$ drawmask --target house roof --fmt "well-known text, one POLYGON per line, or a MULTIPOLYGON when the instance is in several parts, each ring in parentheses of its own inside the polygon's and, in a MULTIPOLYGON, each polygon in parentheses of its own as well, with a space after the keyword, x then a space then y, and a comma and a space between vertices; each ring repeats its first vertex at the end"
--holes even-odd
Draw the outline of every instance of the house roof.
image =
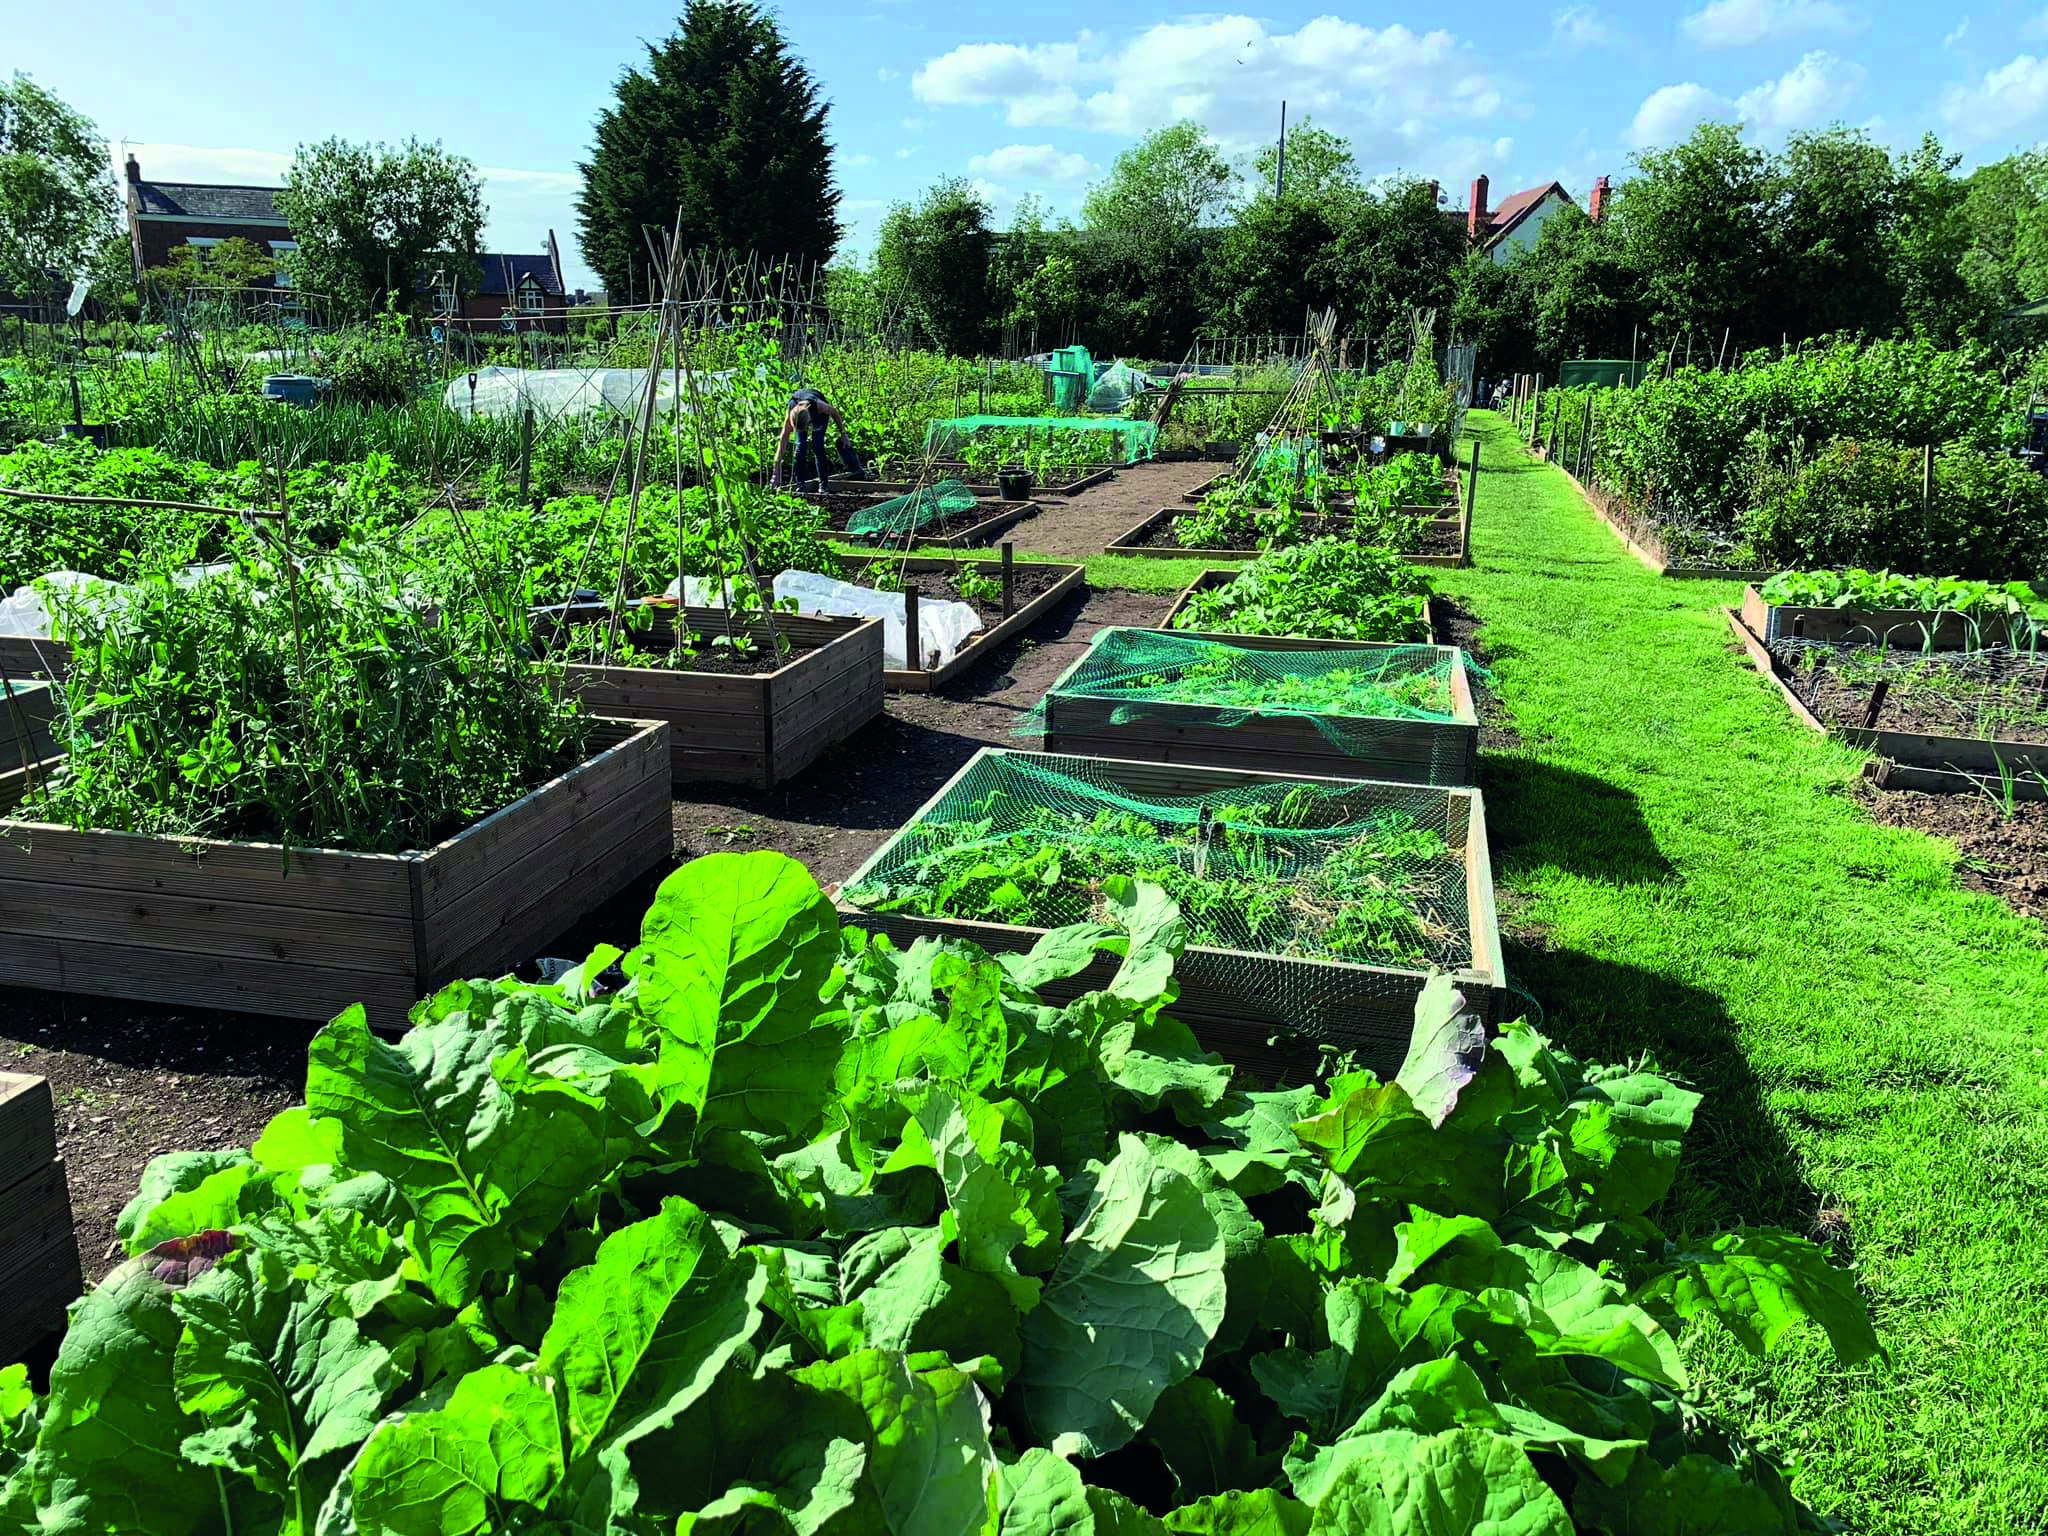
MULTIPOLYGON (((1497 244, 1523 222, 1553 194, 1568 203, 1573 200, 1560 182, 1553 182, 1513 193, 1481 215, 1475 246, 1484 249, 1497 244)), ((1443 209, 1441 214, 1461 236, 1467 233, 1470 213, 1464 209, 1443 209)))
POLYGON ((137 210, 142 216, 178 217, 196 220, 259 220, 283 225, 287 222, 275 207, 276 187, 139 181, 130 183, 137 197, 137 210))
POLYGON ((544 294, 563 296, 565 291, 549 254, 486 253, 479 256, 481 275, 480 294, 486 296, 507 296, 516 292, 525 278, 530 275, 538 281, 544 294))

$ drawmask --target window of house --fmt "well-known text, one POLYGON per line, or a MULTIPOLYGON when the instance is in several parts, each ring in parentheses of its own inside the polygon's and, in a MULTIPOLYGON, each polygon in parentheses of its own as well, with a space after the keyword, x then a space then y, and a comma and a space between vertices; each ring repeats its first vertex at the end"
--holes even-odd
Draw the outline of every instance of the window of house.
POLYGON ((203 271, 210 266, 214 247, 219 243, 219 237, 188 237, 183 243, 191 248, 196 266, 203 271))
POLYGON ((543 311, 545 303, 544 292, 538 280, 529 274, 519 284, 517 294, 517 308, 522 313, 539 313, 543 311))
POLYGON ((288 265, 288 258, 298 250, 297 242, 289 240, 271 240, 269 244, 272 257, 277 263, 273 278, 274 286, 278 288, 291 288, 293 284, 288 265))

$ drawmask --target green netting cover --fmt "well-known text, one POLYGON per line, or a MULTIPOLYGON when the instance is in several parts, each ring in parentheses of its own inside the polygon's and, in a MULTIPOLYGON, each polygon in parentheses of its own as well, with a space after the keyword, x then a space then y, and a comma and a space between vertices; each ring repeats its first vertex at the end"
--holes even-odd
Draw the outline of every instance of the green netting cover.
POLYGON ((1059 698, 1083 697, 1111 701, 1110 725, 1160 719, 1229 729, 1261 718, 1296 717, 1318 730, 1339 752, 1370 760, 1393 735, 1400 734, 1404 760, 1425 749, 1427 760, 1412 762, 1422 782, 1443 785, 1465 784, 1469 765, 1464 744, 1455 733, 1415 732, 1411 725, 1458 723, 1451 675, 1468 662, 1454 646, 1365 643, 1309 649, 1266 649, 1205 636, 1112 626, 1099 631, 1085 657, 1021 720, 1015 734, 1042 734, 1059 698))
POLYGON ((850 535, 891 539, 903 538, 949 515, 973 510, 977 502, 975 494, 960 480, 945 480, 930 486, 917 487, 905 494, 855 511, 849 518, 846 530, 850 535))
POLYGON ((1192 948, 1177 970, 1187 981, 1237 992, 1306 1034, 1326 1035, 1334 1013, 1366 997, 1399 995, 1402 978, 1366 966, 1405 970, 1469 968, 1472 956, 1463 859, 1465 801, 1439 788, 1371 783, 1348 787, 1246 783, 1203 795, 1139 794, 1123 786, 1160 775, 1154 765, 992 750, 979 758, 848 886, 847 900, 866 910, 1051 929, 1079 921, 1111 922, 1108 881, 1119 875, 1160 885, 1180 903, 1193 946, 1242 954, 1206 954, 1192 948), (1273 957, 1349 964, 1276 964, 1273 957))
POLYGON ((973 415, 932 421, 928 426, 924 450, 929 457, 957 453, 964 443, 983 430, 1005 429, 1022 430, 1028 435, 1052 432, 1101 434, 1099 459, 1103 462, 1133 463, 1154 457, 1158 429, 1151 423, 1123 417, 1026 417, 991 415, 973 415))

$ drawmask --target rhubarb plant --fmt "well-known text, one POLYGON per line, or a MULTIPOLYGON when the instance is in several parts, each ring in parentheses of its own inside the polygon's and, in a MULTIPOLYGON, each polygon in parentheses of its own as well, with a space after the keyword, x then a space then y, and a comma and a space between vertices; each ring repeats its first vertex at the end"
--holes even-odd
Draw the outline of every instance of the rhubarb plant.
POLYGON ((0 1371, 0 1531, 149 1533, 798 1532, 1787 1532, 1817 1528, 1788 1471, 1698 1409, 1677 1340, 1688 1327, 1721 1327, 1758 1352, 1792 1331, 1823 1333, 1850 1367, 1879 1349, 1851 1276, 1802 1238, 1759 1229, 1668 1235, 1656 1223, 1699 1097, 1646 1069, 1583 1067, 1521 1023, 1488 1031, 1443 977, 1422 992, 1406 1063, 1390 1078, 1348 1069, 1280 1090, 1235 1074, 1172 1018, 1182 918, 1159 890, 1121 883, 1105 893, 1110 922, 1057 929, 1026 953, 993 957, 956 941, 894 947, 850 929, 799 865, 758 852, 700 858, 666 881, 630 954, 606 946, 554 985, 458 982, 417 1005, 409 1034, 386 1041, 352 1009, 312 1041, 305 1105, 280 1114, 250 1148, 157 1158, 119 1225, 132 1256, 75 1306, 45 1394, 0 1371), (1107 988, 1055 1003, 1043 994, 1104 955, 1117 967, 1107 988), (593 982, 617 961, 628 982, 600 999, 593 982))

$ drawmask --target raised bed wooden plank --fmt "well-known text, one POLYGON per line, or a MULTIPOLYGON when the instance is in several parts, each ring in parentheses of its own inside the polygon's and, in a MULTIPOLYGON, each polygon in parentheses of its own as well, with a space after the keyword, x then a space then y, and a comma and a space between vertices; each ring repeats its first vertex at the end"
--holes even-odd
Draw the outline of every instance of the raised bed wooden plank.
MULTIPOLYGON (((1237 579, 1241 572, 1235 569, 1206 569, 1198 574, 1177 596, 1173 605, 1162 619, 1159 627, 1179 633, 1212 633, 1218 638, 1231 639, 1258 638, 1263 640, 1282 639, 1313 645, 1322 642, 1302 637, 1246 637, 1223 631, 1183 631, 1174 629, 1174 621, 1191 603, 1196 594, 1225 586, 1237 579)), ((1434 613, 1425 608, 1425 620, 1429 627, 1428 644, 1447 644, 1447 637, 1437 629, 1434 613)))
MULTIPOLYGON (((1175 967, 1182 994, 1169 1011, 1191 1028, 1204 1048, 1269 1077, 1300 1076, 1312 1065, 1317 1039, 1358 1051, 1364 1065, 1383 1074, 1398 1070, 1412 1032, 1413 1004, 1429 974, 1424 970, 1191 946, 1175 967), (1310 1031, 1280 1000, 1313 991, 1319 996, 1318 1019, 1310 1031)), ((1449 973, 1484 1019, 1498 1020, 1506 1001, 1491 883, 1482 799, 1476 788, 1419 789, 1415 785, 1101 758, 1088 760, 1090 778, 1137 797, 1198 796, 1260 783, 1308 784, 1370 800, 1376 791, 1408 804, 1419 792, 1444 797, 1446 842, 1465 863, 1471 959, 1449 973)), ((889 934, 901 946, 926 936, 963 938, 993 953, 1023 953, 1047 931, 1033 927, 866 911, 845 898, 907 833, 991 755, 1012 755, 1004 748, 983 748, 840 887, 835 899, 845 921, 889 934)), ((1101 956, 1077 977, 1045 988, 1045 996, 1058 1001, 1106 986, 1118 962, 1101 956)))
MULTIPOLYGON (((884 672, 885 688, 900 691, 924 692, 933 691, 979 661, 980 657, 1024 631, 1085 585, 1085 566, 1060 564, 1045 567, 1063 572, 1054 585, 1017 609, 1011 616, 969 637, 945 666, 929 670, 891 669, 884 672)), ((841 560, 850 580, 858 582, 861 574, 878 558, 909 573, 952 570, 965 565, 984 575, 1001 578, 1000 560, 971 561, 924 557, 908 560, 886 557, 848 557, 841 560)))
POLYGON ((1728 568, 1674 565, 1668 559, 1661 540, 1651 528, 1637 520, 1618 516, 1606 503, 1619 501, 1602 493, 1596 494, 1564 466, 1552 466, 1558 468, 1593 513, 1640 563, 1657 575, 1677 579, 1731 580, 1749 582, 1768 580, 1776 572, 1728 568))
MULTIPOLYGON (((577 663, 568 666, 564 683, 597 712, 669 721, 672 782, 736 782, 766 789, 802 770, 828 743, 815 740, 821 700, 835 740, 842 740, 881 713, 882 625, 880 619, 813 615, 777 615, 775 632, 810 648, 753 674, 577 663), (795 741, 801 750, 786 757, 780 746, 795 741)), ((634 636, 640 649, 659 652, 674 644, 676 609, 657 609, 653 627, 634 636)), ((691 607, 681 610, 684 626, 709 641, 724 633, 729 617, 720 609, 691 607)), ((757 616, 743 626, 766 664, 774 657, 767 622, 757 616)))
MULTIPOLYGON (((1446 668, 1452 708, 1450 721, 1274 713, 1248 715, 1207 705, 1149 700, 1136 705, 1136 717, 1121 719, 1133 702, 1111 695, 1073 692, 1068 686, 1109 634, 1130 632, 1106 630, 1046 691, 1044 751, 1058 756, 1098 756, 1254 769, 1269 772, 1463 786, 1476 784, 1479 726, 1461 653, 1452 647, 1437 647, 1437 661, 1446 668), (1233 724, 1218 718, 1240 716, 1233 724)), ((1350 641, 1238 636, 1180 631, 1137 631, 1177 636, 1260 652, 1350 651, 1384 655, 1415 647, 1350 641)))
MULTIPOLYGON (((999 503, 1000 510, 982 521, 951 535, 913 535, 909 541, 913 546, 959 549, 979 547, 995 541, 998 536, 1024 519, 1035 516, 1040 509, 1038 502, 1028 501, 1016 503, 999 503)), ((888 540, 864 538, 835 530, 826 530, 825 537, 866 551, 888 540)))
MULTIPOLYGON (((1190 515, 1186 508, 1161 508, 1106 547, 1105 554, 1165 559, 1199 559, 1214 563, 1255 561, 1264 551, 1206 547, 1188 547, 1143 541, 1164 530, 1172 521, 1190 515)), ((1441 532, 1456 532, 1457 552, 1441 554, 1403 554, 1404 561, 1415 565, 1457 569, 1469 564, 1469 514, 1461 511, 1458 515, 1435 518, 1441 532)))
POLYGON ((54 1100, 46 1078, 0 1072, 0 1364, 11 1363, 64 1323, 66 1306, 82 1292, 82 1280, 64 1168, 57 1149, 54 1100))
POLYGON ((1743 624, 1766 644, 1795 636, 1816 642, 1881 644, 1896 647, 1943 650, 2001 647, 2022 648, 2028 643, 2033 626, 2025 621, 2015 624, 2007 615, 1989 615, 1978 618, 1949 610, 1878 610, 1770 604, 1752 584, 1744 588, 1740 611, 1743 624))
POLYGON ((15 677, 11 685, 0 680, 0 771, 11 770, 55 755, 58 750, 51 733, 58 702, 57 689, 47 681, 27 682, 15 677))
POLYGON ((2048 745, 1998 739, 1972 738, 1831 725, 1815 716, 1785 677, 1761 637, 1753 632, 1734 608, 1723 608, 1724 615, 1757 671, 1775 684, 1797 720, 1820 734, 1870 752, 1899 766, 1955 775, 1951 778, 1928 777, 1926 786, 1974 789, 2001 783, 2001 774, 2014 777, 2048 775, 2048 745))
POLYGON ((669 855, 667 836, 604 839, 604 830, 620 826, 639 833, 669 813, 666 722, 597 722, 595 756, 424 854, 377 855, 274 847, 90 832, 12 821, 0 827, 0 961, 18 981, 66 991, 322 1020, 359 1001, 378 1025, 398 1026, 415 997, 442 978, 429 959, 467 953, 481 971, 496 972, 531 956, 531 929, 502 916, 537 909, 556 930, 669 855), (587 842, 598 850, 587 859, 573 856, 587 842))

